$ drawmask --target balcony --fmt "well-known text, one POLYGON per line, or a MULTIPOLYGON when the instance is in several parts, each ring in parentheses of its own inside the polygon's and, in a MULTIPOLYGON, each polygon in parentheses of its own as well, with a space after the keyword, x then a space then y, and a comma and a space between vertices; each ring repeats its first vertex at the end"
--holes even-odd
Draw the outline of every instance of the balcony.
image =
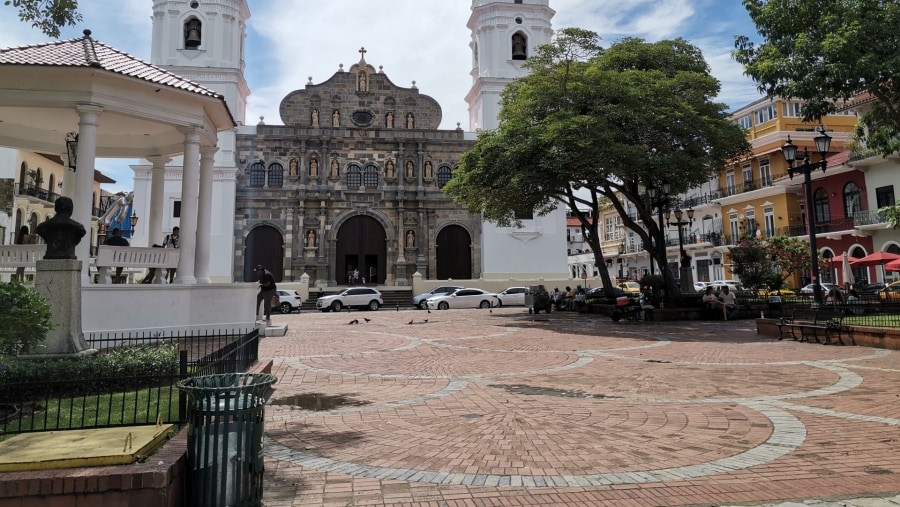
POLYGON ((853 217, 854 226, 861 228, 867 226, 880 225, 888 223, 886 216, 880 210, 876 209, 874 210, 868 210, 855 213, 853 217))
POLYGON ((50 203, 54 203, 61 195, 39 187, 33 184, 28 184, 16 183, 16 194, 32 197, 36 199, 50 203))
POLYGON ((748 180, 741 183, 736 183, 732 185, 726 185, 719 188, 719 198, 731 196, 756 190, 763 188, 772 186, 772 177, 760 180, 748 180))
MULTIPOLYGON (((826 234, 846 231, 854 229, 854 218, 841 218, 818 223, 816 223, 816 235, 826 234)), ((785 227, 778 229, 780 235, 791 236, 807 236, 808 232, 806 224, 802 224, 785 227)))

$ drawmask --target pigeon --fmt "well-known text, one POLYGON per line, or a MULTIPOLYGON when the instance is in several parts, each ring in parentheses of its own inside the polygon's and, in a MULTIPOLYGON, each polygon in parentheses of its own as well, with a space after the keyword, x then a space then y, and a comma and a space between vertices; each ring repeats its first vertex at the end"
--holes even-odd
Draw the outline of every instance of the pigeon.
POLYGON ((424 323, 428 323, 429 322, 428 319, 424 319, 424 323))
POLYGON ((364 321, 368 323, 369 322, 372 320, 368 318, 366 318, 364 316, 364 321))
POLYGON ((347 324, 351 325, 358 324, 358 319, 355 319, 351 321, 347 324))
POLYGON ((412 325, 414 321, 415 320, 411 320, 407 323, 410 325, 412 325))

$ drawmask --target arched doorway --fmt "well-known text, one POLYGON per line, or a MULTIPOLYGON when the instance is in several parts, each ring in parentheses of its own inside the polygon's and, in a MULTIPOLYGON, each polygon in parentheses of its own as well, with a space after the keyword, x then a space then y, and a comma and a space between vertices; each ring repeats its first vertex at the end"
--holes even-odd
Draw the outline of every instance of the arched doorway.
POLYGON ((466 229, 457 225, 450 225, 445 227, 438 233, 435 246, 436 256, 436 278, 440 280, 453 279, 472 279, 472 266, 471 237, 466 229))
POLYGON ((357 269, 360 279, 355 283, 360 283, 364 277, 367 284, 380 284, 385 282, 387 259, 386 234, 382 225, 374 218, 367 216, 355 216, 342 224, 337 234, 337 239, 335 265, 336 269, 335 276, 338 284, 353 284, 352 273, 357 269))
POLYGON ((245 244, 243 272, 243 281, 248 282, 258 281, 258 277, 254 274, 253 269, 256 265, 262 265, 272 273, 278 283, 283 280, 284 265, 284 242, 281 233, 275 228, 271 226, 260 226, 251 230, 246 239, 245 244))

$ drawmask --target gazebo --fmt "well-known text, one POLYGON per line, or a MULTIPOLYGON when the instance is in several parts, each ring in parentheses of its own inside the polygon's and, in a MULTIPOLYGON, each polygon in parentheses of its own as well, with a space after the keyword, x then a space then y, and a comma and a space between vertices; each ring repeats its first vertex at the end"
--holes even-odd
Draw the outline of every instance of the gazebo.
MULTIPOLYGON (((89 228, 92 221, 92 185, 96 158, 148 159, 153 165, 148 223, 150 245, 161 241, 162 210, 165 164, 175 156, 183 157, 180 227, 181 231, 180 255, 175 286, 195 286, 209 284, 210 224, 212 209, 212 170, 218 132, 234 128, 236 124, 223 95, 93 39, 88 29, 81 38, 0 49, 0 146, 60 155, 68 166, 60 194, 73 198, 75 206, 72 218, 89 228)), ((82 263, 82 284, 87 290, 91 284, 89 241, 83 241, 76 247, 76 256, 82 263)), ((133 287, 106 287, 109 291, 135 289, 165 289, 157 286, 133 287)), ((244 323, 253 323, 252 303, 243 303, 247 307, 247 318, 237 318, 244 323)), ((180 320, 186 325, 196 323, 189 310, 180 320)), ((190 307, 194 298, 187 294, 184 304, 190 307)), ((210 304, 223 304, 221 299, 210 297, 210 304)), ((86 307, 84 321, 87 325, 91 318, 86 307)), ((232 314, 219 322, 235 322, 232 314)), ((176 305, 180 301, 176 296, 168 305, 176 305)), ((216 320, 211 315, 199 320, 216 320)), ((109 293, 103 299, 116 299, 109 293)), ((136 300, 126 298, 131 306, 136 300)))

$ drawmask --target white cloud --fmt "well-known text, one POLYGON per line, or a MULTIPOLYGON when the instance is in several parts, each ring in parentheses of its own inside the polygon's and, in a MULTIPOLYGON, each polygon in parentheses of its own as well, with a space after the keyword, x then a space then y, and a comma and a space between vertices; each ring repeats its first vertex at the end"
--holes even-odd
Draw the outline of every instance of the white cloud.
MULTIPOLYGON (((306 85, 309 75, 317 85, 331 77, 342 62, 345 70, 360 59, 359 48, 365 46, 367 62, 379 68, 398 86, 409 87, 414 79, 420 93, 434 97, 443 108, 442 129, 454 129, 458 121, 468 130, 468 112, 464 98, 472 84, 468 22, 471 2, 464 0, 341 0, 325 2, 286 0, 249 0, 250 16, 246 53, 246 78, 251 89, 245 122, 253 124, 263 115, 267 124, 281 124, 278 105, 285 95, 306 85)), ((607 45, 626 36, 657 40, 681 36, 701 47, 714 75, 723 83, 719 99, 735 109, 758 98, 754 85, 730 57, 734 33, 754 34, 755 30, 741 7, 716 0, 549 0, 557 13, 553 21, 554 28, 577 27, 596 31, 607 45)), ((91 28, 94 38, 143 59, 150 60, 152 2, 148 0, 93 0, 79 3, 84 20, 81 26, 65 29, 63 38, 80 37, 83 28, 91 28)), ((47 41, 46 36, 17 19, 12 7, 0 6, 0 48, 47 41)), ((98 162, 98 168, 118 181, 114 190, 131 188, 130 161, 113 160, 98 162)))

